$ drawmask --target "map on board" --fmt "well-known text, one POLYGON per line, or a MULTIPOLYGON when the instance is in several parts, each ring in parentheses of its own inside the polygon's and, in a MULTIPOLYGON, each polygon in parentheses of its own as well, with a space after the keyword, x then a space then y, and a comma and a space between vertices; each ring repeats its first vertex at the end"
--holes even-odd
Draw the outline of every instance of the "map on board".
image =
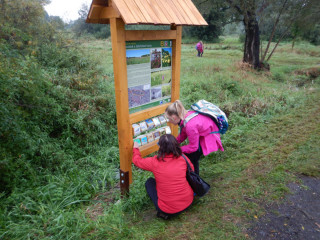
POLYGON ((164 41, 156 40, 158 41, 144 41, 126 42, 127 77, 128 81, 129 112, 132 113, 163 104, 171 101, 172 60, 172 41, 168 40, 164 41))

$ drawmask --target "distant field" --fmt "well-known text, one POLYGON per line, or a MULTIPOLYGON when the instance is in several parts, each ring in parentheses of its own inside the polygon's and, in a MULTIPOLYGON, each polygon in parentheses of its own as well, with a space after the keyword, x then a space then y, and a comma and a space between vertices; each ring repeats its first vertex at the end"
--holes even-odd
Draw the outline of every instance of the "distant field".
POLYGON ((150 62, 150 56, 146 56, 142 57, 137 57, 127 58, 127 65, 138 64, 146 63, 150 62))

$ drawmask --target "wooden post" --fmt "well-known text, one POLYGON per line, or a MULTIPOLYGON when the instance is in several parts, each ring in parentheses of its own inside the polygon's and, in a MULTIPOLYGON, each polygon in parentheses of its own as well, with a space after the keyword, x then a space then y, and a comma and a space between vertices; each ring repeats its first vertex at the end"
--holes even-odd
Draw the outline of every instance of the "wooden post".
POLYGON ((111 37, 112 45, 113 63, 114 75, 115 89, 116 105, 117 115, 118 137, 119 148, 120 162, 120 184, 122 196, 129 192, 129 185, 132 181, 132 173, 131 169, 133 141, 132 136, 132 131, 129 119, 128 87, 127 78, 126 52, 125 35, 125 25, 122 19, 118 18, 110 18, 111 37))
MULTIPOLYGON (((182 26, 171 25, 171 30, 176 30, 176 39, 173 39, 172 46, 172 89, 171 102, 175 102, 174 101, 179 99, 180 95, 180 78, 181 58, 181 46, 182 30, 182 26)), ((169 124, 172 130, 172 135, 177 136, 178 134, 178 126, 174 126, 173 124, 169 124)))

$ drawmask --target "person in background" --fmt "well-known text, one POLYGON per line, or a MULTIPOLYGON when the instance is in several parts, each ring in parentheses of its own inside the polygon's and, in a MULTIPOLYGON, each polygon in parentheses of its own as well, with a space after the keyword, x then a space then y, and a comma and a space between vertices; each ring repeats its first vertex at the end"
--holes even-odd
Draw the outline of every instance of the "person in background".
POLYGON ((198 56, 197 54, 198 57, 202 57, 204 48, 203 42, 201 41, 200 41, 196 44, 196 48, 198 52, 198 56))
MULTIPOLYGON (((155 157, 142 158, 137 143, 134 143, 132 162, 138 167, 144 170, 151 171, 155 178, 150 178, 145 182, 146 191, 154 204, 157 211, 157 216, 166 219, 179 214, 188 208, 193 203, 194 193, 186 178, 187 165, 182 153, 180 146, 174 136, 170 134, 166 134, 161 136, 158 143, 159 147, 158 153, 155 157)), ((189 159, 187 159, 192 169, 195 170, 189 159)))
POLYGON ((181 147, 182 152, 190 159, 193 164, 196 173, 199 174, 199 160, 202 155, 207 155, 212 152, 220 150, 224 152, 219 133, 211 134, 211 132, 219 131, 217 126, 212 119, 206 116, 200 114, 190 119, 188 123, 184 127, 184 119, 195 111, 186 111, 183 105, 180 100, 176 100, 176 101, 168 106, 165 111, 165 114, 167 118, 172 124, 180 126, 180 133, 176 139, 179 144, 183 142, 188 138, 189 144, 181 147))

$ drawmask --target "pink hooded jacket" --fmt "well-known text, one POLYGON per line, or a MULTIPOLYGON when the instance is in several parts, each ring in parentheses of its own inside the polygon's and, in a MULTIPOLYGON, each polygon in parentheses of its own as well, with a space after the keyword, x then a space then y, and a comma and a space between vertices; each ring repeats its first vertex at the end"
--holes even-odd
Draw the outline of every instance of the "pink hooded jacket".
POLYGON ((197 50, 201 52, 203 52, 203 45, 199 42, 195 45, 197 46, 197 50))
MULTIPOLYGON (((181 131, 177 138, 178 143, 182 143, 187 137, 189 141, 189 144, 181 147, 183 153, 191 153, 197 151, 199 147, 199 141, 204 155, 207 155, 212 152, 219 150, 224 151, 220 138, 220 134, 209 134, 215 131, 219 131, 219 130, 215 123, 209 117, 199 114, 193 118, 187 123, 185 127, 183 127, 183 121, 180 122, 181 131)), ((188 111, 185 117, 187 117, 195 111, 188 111)))

